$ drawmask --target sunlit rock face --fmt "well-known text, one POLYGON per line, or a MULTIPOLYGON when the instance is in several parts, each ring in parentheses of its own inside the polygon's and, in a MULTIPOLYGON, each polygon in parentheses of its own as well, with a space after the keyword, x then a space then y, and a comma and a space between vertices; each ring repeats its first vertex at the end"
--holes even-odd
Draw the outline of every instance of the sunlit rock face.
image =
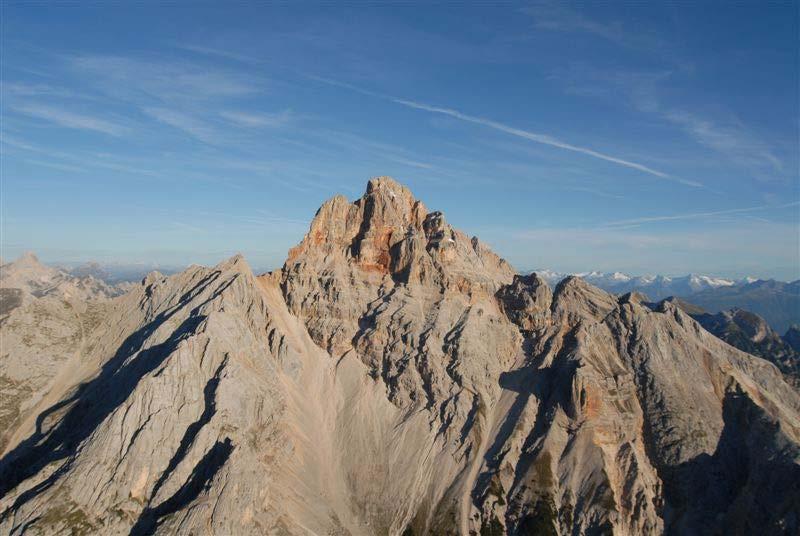
POLYGON ((450 227, 442 213, 430 211, 401 184, 384 176, 370 181, 365 194, 353 203, 338 195, 321 206, 306 235, 279 271, 256 276, 240 256, 210 268, 195 266, 168 278, 154 272, 121 297, 76 297, 68 310, 41 306, 20 275, 8 281, 1 326, 0 386, 3 429, 0 464, 0 532, 167 534, 576 534, 797 533, 800 528, 800 398, 774 365, 732 347, 710 334, 672 302, 650 307, 636 295, 616 297, 573 277, 551 290, 536 276, 520 276, 484 244, 450 227))

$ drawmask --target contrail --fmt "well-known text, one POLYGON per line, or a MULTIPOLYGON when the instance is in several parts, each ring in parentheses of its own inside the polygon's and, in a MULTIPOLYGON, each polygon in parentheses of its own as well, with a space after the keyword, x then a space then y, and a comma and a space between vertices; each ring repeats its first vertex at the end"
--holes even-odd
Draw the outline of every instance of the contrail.
POLYGON ((705 187, 702 183, 675 177, 669 174, 638 163, 606 154, 584 147, 574 145, 545 134, 537 133, 517 128, 489 119, 467 114, 454 109, 431 105, 368 90, 346 83, 326 78, 310 75, 305 75, 312 79, 326 84, 351 90, 366 95, 390 101, 403 106, 410 108, 448 116, 462 121, 484 126, 537 143, 579 153, 639 171, 659 178, 673 181, 696 188, 705 187))
POLYGON ((621 220, 605 223, 600 227, 614 227, 656 222, 694 219, 724 215, 753 212, 772 209, 779 209, 800 206, 800 202, 792 202, 779 205, 763 205, 732 209, 714 211, 658 216, 621 220))

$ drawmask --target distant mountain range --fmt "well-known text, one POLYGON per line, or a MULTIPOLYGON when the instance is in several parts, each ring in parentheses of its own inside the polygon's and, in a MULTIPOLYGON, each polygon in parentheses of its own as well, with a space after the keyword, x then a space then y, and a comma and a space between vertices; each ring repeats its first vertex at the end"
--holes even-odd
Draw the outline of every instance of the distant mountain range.
POLYGON ((133 282, 141 280, 150 272, 157 271, 165 275, 170 275, 178 272, 186 268, 178 266, 166 266, 155 263, 103 263, 95 261, 80 263, 61 263, 54 266, 76 277, 81 278, 90 276, 112 285, 124 282, 133 282))
POLYGON ((672 277, 661 275, 649 275, 635 276, 620 272, 604 272, 594 271, 578 273, 565 273, 548 270, 533 270, 553 286, 570 275, 580 277, 586 281, 607 291, 617 293, 623 293, 635 291, 646 293, 650 299, 658 300, 671 296, 677 296, 690 295, 704 290, 743 285, 758 281, 757 278, 749 277, 737 280, 706 275, 694 274, 677 277, 672 277))
POLYGON ((705 290, 694 294, 690 296, 691 302, 711 312, 717 312, 734 308, 740 308, 756 313, 765 319, 773 329, 780 333, 785 333, 792 325, 800 324, 800 280, 789 283, 770 280, 759 280, 751 283, 705 290))
POLYGON ((597 271, 569 274, 547 270, 534 270, 537 274, 553 286, 570 275, 580 277, 591 284, 613 293, 641 292, 654 302, 673 296, 684 298, 707 311, 715 313, 735 308, 739 308, 756 313, 765 319, 773 329, 780 333, 784 333, 794 324, 800 324, 800 279, 791 283, 747 277, 738 280, 705 275, 694 274, 678 277, 671 277, 660 275, 634 276, 619 272, 610 273, 597 271))

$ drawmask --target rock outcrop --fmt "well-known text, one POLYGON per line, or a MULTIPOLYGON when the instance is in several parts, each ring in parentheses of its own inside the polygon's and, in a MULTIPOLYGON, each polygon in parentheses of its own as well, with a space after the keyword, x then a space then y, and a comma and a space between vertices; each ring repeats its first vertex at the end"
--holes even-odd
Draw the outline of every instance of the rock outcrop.
POLYGON ((713 314, 707 313, 698 307, 679 299, 671 298, 669 300, 689 314, 708 331, 736 348, 774 363, 786 377, 787 381, 796 387, 800 387, 800 351, 791 345, 795 338, 800 341, 797 330, 790 329, 783 338, 770 327, 764 319, 757 314, 737 308, 713 314))
POLYGON ((0 266, 0 393, 0 452, 25 414, 44 401, 55 402, 52 394, 57 383, 74 381, 74 373, 81 365, 81 357, 85 350, 86 336, 99 322, 112 298, 120 294, 121 290, 92 277, 75 277, 63 271, 43 265, 33 253, 26 253, 17 260, 0 266))
POLYGON ((796 324, 790 326, 784 335, 783 339, 791 348, 800 353, 800 325, 796 324))
MULTIPOLYGON (((796 533, 800 527, 800 397, 774 365, 734 348, 712 335, 671 302, 651 310, 640 295, 615 296, 570 277, 552 291, 536 275, 521 276, 479 241, 452 228, 440 212, 429 212, 403 185, 384 177, 371 180, 363 197, 353 202, 338 196, 321 206, 307 233, 280 270, 256 277, 240 256, 212 268, 194 266, 170 278, 153 273, 125 295, 105 302, 97 321, 86 326, 75 354, 34 403, 17 402, 17 415, 6 434, 0 466, 0 532, 172 534, 571 534, 796 533)), ((9 321, 0 328, 5 336, 18 330, 9 321)), ((18 339, 11 349, 18 354, 27 343, 18 339)))

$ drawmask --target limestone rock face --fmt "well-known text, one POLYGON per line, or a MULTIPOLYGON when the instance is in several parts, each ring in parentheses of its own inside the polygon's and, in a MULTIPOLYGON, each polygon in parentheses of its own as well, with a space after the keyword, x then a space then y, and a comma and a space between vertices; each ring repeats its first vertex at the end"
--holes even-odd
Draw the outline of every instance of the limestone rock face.
POLYGON ((503 311, 507 318, 525 332, 529 332, 546 327, 551 317, 550 310, 552 303, 552 293, 547 283, 534 273, 526 276, 515 276, 512 284, 502 287, 496 294, 503 311))
POLYGON ((772 362, 781 370, 789 383, 800 388, 800 345, 793 346, 794 337, 800 340, 795 334, 800 332, 791 328, 783 338, 773 330, 762 317, 754 313, 740 309, 733 309, 713 314, 708 313, 681 300, 673 302, 690 315, 708 331, 734 347, 772 362))
MULTIPOLYGON (((641 295, 617 297, 571 277, 552 291, 536 276, 520 276, 483 244, 452 228, 441 213, 429 211, 396 181, 383 177, 371 180, 363 197, 352 203, 340 196, 325 203, 281 270, 257 277, 238 255, 212 268, 195 266, 168 278, 154 272, 124 296, 104 301, 75 346, 49 333, 41 338, 69 356, 27 404, 15 393, 17 415, 9 422, 0 459, 0 533, 217 534, 439 535, 444 534, 616 534, 797 533, 800 528, 800 397, 772 364, 727 345, 669 301, 651 309, 641 295)), ((0 365, 26 379, 16 358, 32 347, 12 312, 1 328, 4 337, 16 337, 0 365)), ((19 386, 1 384, 3 400, 19 386)))
POLYGON ((0 392, 0 451, 2 451, 14 430, 24 416, 45 399, 52 403, 58 401, 52 399, 53 388, 60 382, 71 381, 76 369, 80 368, 88 334, 99 321, 113 298, 121 293, 119 289, 92 277, 74 277, 63 271, 43 265, 33 253, 26 253, 15 261, 0 266, 0 392))
POLYGON ((788 332, 788 339, 784 339, 768 325, 764 319, 753 313, 739 309, 735 309, 718 313, 714 315, 708 314, 693 316, 706 329, 735 347, 773 362, 787 377, 790 382, 800 388, 800 352, 791 346, 791 328, 788 332))

